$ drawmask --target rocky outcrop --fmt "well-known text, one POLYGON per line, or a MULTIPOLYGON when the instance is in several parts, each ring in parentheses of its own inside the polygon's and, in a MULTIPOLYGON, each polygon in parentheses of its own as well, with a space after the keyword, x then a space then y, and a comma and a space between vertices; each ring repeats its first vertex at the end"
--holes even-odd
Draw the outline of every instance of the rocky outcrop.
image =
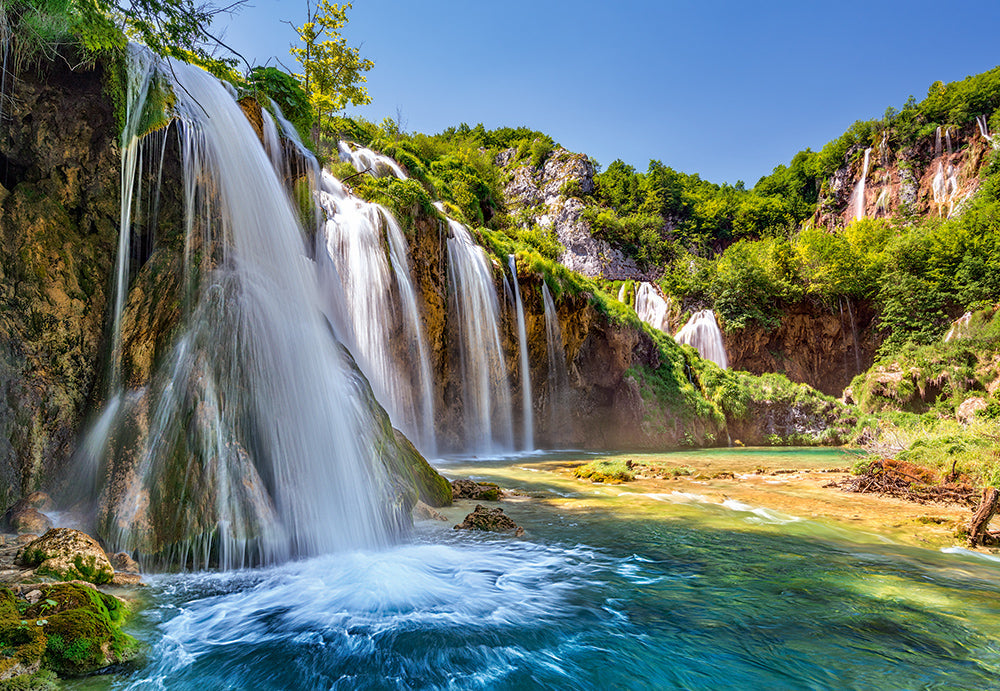
MULTIPOLYGON (((960 213, 963 206, 978 190, 980 170, 988 159, 992 144, 984 138, 974 123, 959 129, 941 132, 939 141, 935 135, 928 136, 912 148, 893 150, 887 139, 872 148, 863 201, 864 218, 916 215, 943 217, 960 213)), ((818 226, 831 227, 846 226, 856 218, 856 210, 851 201, 863 173, 864 148, 857 146, 847 152, 845 166, 835 172, 825 185, 813 220, 818 226)))
POLYGON ((86 405, 99 373, 101 341, 117 234, 119 158, 111 101, 101 92, 106 73, 99 62, 93 69, 69 69, 69 62, 60 60, 22 69, 8 86, 0 128, 0 315, 0 492, 0 504, 6 505, 52 478, 66 463, 86 412, 86 405))
POLYGON ((855 376, 865 371, 871 366, 880 342, 874 310, 865 302, 842 303, 834 309, 807 301, 785 307, 779 328, 768 330, 756 324, 730 331, 723 328, 724 343, 731 368, 758 374, 773 372, 783 374, 793 381, 807 384, 828 395, 839 397, 855 376))
POLYGON ((26 545, 20 553, 19 562, 24 566, 33 567, 37 575, 47 575, 62 580, 80 580, 98 584, 110 582, 114 575, 114 570, 106 554, 96 540, 81 531, 67 528, 54 528, 49 530, 41 537, 26 545))
POLYGON ((524 529, 516 524, 510 517, 505 514, 503 509, 498 507, 490 509, 482 505, 476 505, 474 511, 466 516, 461 524, 454 526, 455 530, 472 530, 502 533, 511 533, 516 537, 524 536, 524 529))
POLYGON ((81 676, 134 659, 140 651, 137 641, 121 629, 129 614, 128 608, 121 600, 81 583, 55 583, 57 584, 23 586, 16 589, 0 588, 0 686, 7 688, 52 688, 51 671, 63 676, 81 676), (41 669, 45 671, 33 679, 28 676, 38 674, 41 669))
POLYGON ((497 164, 505 168, 507 177, 504 193, 508 207, 523 212, 542 228, 551 228, 564 249, 557 260, 568 268, 588 277, 601 277, 612 280, 636 279, 646 277, 633 260, 606 242, 592 237, 589 223, 583 218, 584 202, 579 198, 594 191, 594 167, 586 156, 558 148, 548 156, 540 167, 534 167, 530 162, 522 163, 515 161, 516 149, 509 149, 498 155, 497 164))
POLYGON ((458 479, 451 482, 452 496, 454 500, 462 499, 495 501, 499 501, 502 496, 500 488, 494 483, 480 483, 467 479, 458 479))

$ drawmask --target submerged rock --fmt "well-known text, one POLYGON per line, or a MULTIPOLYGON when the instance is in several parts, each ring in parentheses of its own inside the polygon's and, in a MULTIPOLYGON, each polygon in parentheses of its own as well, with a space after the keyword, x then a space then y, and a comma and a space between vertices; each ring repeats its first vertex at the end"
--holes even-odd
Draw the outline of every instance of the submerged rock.
POLYGON ((447 521, 447 518, 442 514, 422 501, 417 501, 413 509, 413 515, 415 519, 422 520, 428 520, 447 521))
POLYGON ((467 479, 459 479, 451 482, 452 495, 453 499, 464 499, 494 501, 499 501, 502 497, 502 493, 500 487, 494 483, 480 483, 467 479))
POLYGON ((42 534, 52 527, 51 521, 42 511, 51 507, 51 501, 48 495, 42 492, 34 492, 14 503, 4 514, 0 525, 5 528, 17 534, 24 534, 29 533, 42 534))
POLYGON ((524 529, 516 524, 511 518, 504 513, 503 509, 498 507, 490 509, 482 505, 476 505, 474 511, 466 516, 462 524, 456 525, 454 529, 474 530, 504 533, 513 531, 515 538, 524 535, 524 529))
POLYGON ((19 561, 23 566, 36 567, 36 574, 52 576, 61 580, 80 580, 98 584, 110 582, 114 575, 114 570, 106 554, 95 539, 80 531, 66 528, 55 528, 48 531, 41 537, 25 546, 20 553, 19 561))

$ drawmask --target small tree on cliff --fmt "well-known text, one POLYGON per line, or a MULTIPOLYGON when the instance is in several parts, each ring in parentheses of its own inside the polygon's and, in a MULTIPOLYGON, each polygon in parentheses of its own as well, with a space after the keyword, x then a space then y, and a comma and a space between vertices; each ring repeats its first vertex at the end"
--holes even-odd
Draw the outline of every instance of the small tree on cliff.
POLYGON ((372 100, 363 84, 366 80, 365 73, 375 65, 371 60, 360 58, 359 48, 348 46, 345 38, 338 31, 347 24, 346 11, 352 7, 351 3, 339 4, 331 3, 327 0, 320 0, 314 8, 311 2, 307 3, 308 21, 300 27, 294 27, 303 45, 291 47, 291 53, 302 66, 304 73, 296 75, 308 95, 316 116, 314 138, 318 144, 324 121, 350 104, 359 105, 368 103, 372 100))

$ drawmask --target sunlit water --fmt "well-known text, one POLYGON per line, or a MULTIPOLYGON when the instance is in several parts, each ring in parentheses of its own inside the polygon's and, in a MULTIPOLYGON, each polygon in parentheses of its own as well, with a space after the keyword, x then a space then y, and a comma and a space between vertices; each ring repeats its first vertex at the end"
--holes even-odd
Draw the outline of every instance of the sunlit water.
POLYGON ((921 550, 738 502, 713 503, 690 493, 645 494, 629 485, 609 487, 580 483, 561 470, 570 454, 475 462, 441 461, 445 474, 497 480, 525 494, 502 505, 528 532, 524 539, 451 530, 471 504, 448 510, 449 522, 420 522, 408 542, 382 551, 339 554, 257 571, 153 577, 149 602, 132 631, 151 646, 146 666, 128 675, 78 682, 73 688, 196 689, 527 689, 693 688, 702 689, 992 688, 1000 671, 1000 564, 971 553, 921 550))

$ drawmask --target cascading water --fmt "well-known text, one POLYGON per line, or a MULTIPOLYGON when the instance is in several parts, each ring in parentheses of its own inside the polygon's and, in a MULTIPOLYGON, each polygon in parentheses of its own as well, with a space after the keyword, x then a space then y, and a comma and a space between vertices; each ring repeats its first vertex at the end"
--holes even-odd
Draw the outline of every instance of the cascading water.
POLYGON ((523 426, 523 449, 527 451, 534 449, 534 426, 530 372, 525 319, 519 285, 515 255, 508 255, 508 264, 511 271, 517 318, 520 372, 522 396, 523 426))
POLYGON ((377 399, 388 410, 393 421, 426 455, 436 452, 433 403, 433 382, 415 290, 411 278, 405 237, 396 219, 384 208, 350 195, 339 181, 324 170, 318 199, 327 219, 317 240, 321 282, 325 286, 339 279, 339 284, 329 293, 343 296, 344 308, 335 310, 334 319, 347 322, 352 351, 369 379, 377 399), (325 271, 324 258, 332 261, 335 271, 325 271))
POLYGON ((852 193, 850 204, 853 211, 853 216, 856 221, 862 220, 865 216, 865 205, 866 183, 870 161, 871 147, 865 148, 862 171, 862 174, 852 193))
POLYGON ((123 134, 122 226, 113 317, 113 377, 101 428, 108 428, 106 440, 91 440, 93 446, 105 448, 111 464, 100 501, 102 532, 112 547, 200 568, 215 560, 223 569, 388 542, 394 519, 377 435, 379 428, 366 383, 352 371, 321 312, 322 302, 312 262, 303 255, 303 234, 288 196, 267 153, 229 91, 211 75, 186 63, 156 59, 143 48, 130 48, 128 124, 123 134), (169 283, 154 298, 162 304, 178 304, 173 343, 145 386, 126 393, 122 375, 123 335, 138 319, 127 295, 130 256, 128 238, 137 205, 136 166, 146 146, 139 124, 149 120, 151 87, 174 92, 169 128, 179 138, 187 212, 182 247, 163 247, 146 262, 167 270, 170 256, 182 256, 184 283, 171 295, 169 283))
POLYGON ((338 144, 339 156, 341 161, 350 163, 360 173, 367 173, 380 178, 388 173, 400 179, 407 179, 405 172, 394 160, 364 147, 353 148, 346 142, 342 140, 338 144))
POLYGON ((647 282, 642 282, 636 292, 635 310, 640 320, 665 333, 670 333, 669 319, 670 300, 664 300, 652 285, 647 282))
POLYGON ((448 277, 458 323, 458 348, 460 355, 463 391, 463 428, 466 447, 470 450, 483 453, 513 449, 511 397, 499 326, 499 304, 494 286, 492 266, 484 251, 473 239, 469 231, 459 222, 448 219, 449 234, 447 240, 448 262, 448 277))
POLYGON ((568 391, 568 376, 564 343, 557 311, 552 297, 546 283, 542 280, 542 292, 546 333, 548 368, 548 380, 547 403, 550 427, 550 438, 555 441, 561 438, 561 432, 565 426, 566 398, 568 391))
POLYGON ((982 137, 995 148, 999 145, 994 136, 989 134, 988 118, 984 115, 975 117, 982 137))
POLYGON ((678 333, 674 337, 677 342, 690 345, 697 349, 702 358, 712 361, 724 369, 728 367, 728 363, 721 332, 719 328, 713 310, 703 310, 695 313, 678 333))

